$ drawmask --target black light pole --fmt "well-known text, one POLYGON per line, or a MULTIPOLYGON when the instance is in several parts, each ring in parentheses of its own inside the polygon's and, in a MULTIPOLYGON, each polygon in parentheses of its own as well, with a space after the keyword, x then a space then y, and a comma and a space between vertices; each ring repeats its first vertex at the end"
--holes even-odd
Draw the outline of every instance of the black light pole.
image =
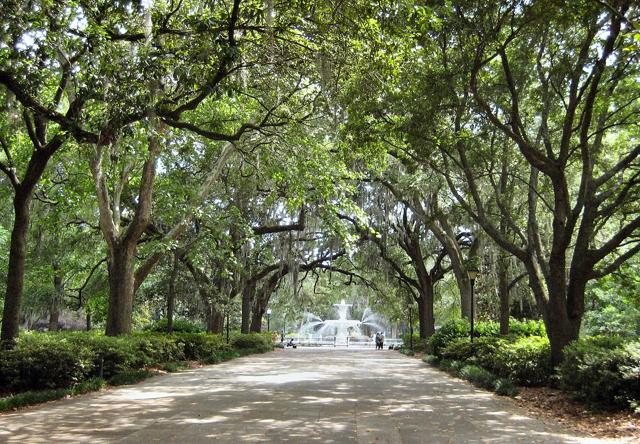
POLYGON ((270 330, 270 318, 272 311, 271 309, 267 309, 266 311, 267 317, 267 321, 268 333, 270 330))
POLYGON ((474 289, 475 281, 480 271, 474 265, 470 265, 467 270, 468 276, 470 280, 471 286, 471 297, 470 304, 471 302, 470 313, 470 342, 473 343, 474 337, 474 324, 475 312, 474 289))

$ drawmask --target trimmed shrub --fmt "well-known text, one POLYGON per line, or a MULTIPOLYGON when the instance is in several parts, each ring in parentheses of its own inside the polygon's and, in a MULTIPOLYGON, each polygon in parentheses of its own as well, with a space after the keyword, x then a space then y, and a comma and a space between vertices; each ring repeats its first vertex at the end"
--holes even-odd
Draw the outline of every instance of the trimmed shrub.
POLYGON ((151 371, 143 369, 139 369, 135 370, 130 370, 119 373, 111 377, 108 381, 109 384, 114 386, 125 385, 129 385, 134 384, 157 374, 156 372, 151 371))
MULTIPOLYGON (((173 333, 204 333, 204 327, 200 324, 180 319, 175 319, 173 323, 173 333)), ((168 322, 166 317, 155 322, 144 327, 143 330, 145 331, 161 333, 168 333, 168 322)))
POLYGON ((173 335, 177 341, 183 344, 183 348, 185 359, 202 361, 215 354, 221 351, 231 350, 231 346, 226 343, 222 335, 216 335, 200 333, 182 333, 173 335))
POLYGON ((495 375, 481 367, 474 365, 466 365, 459 370, 458 375, 463 378, 480 387, 492 390, 495 386, 495 381, 498 379, 495 375))
POLYGON ((0 386, 4 392, 12 392, 36 389, 67 388, 87 378, 92 371, 94 354, 91 350, 68 342, 64 340, 60 341, 45 340, 41 342, 31 341, 23 344, 19 343, 18 347, 12 350, 6 350, 0 351, 0 386))
POLYGON ((564 349, 565 358, 558 368, 560 384, 562 389, 598 408, 632 408, 640 402, 640 341, 624 342, 619 337, 593 337, 575 341, 564 349))
POLYGON ((234 337, 231 341, 232 346, 238 349, 247 349, 259 351, 267 351, 272 350, 273 346, 270 338, 262 334, 258 333, 251 333, 247 334, 241 334, 234 337))
POLYGON ((436 330, 436 332, 429 338, 429 353, 441 357, 441 352, 449 343, 455 339, 464 337, 469 335, 469 323, 465 320, 458 319, 446 323, 436 330))
POLYGON ((429 339, 422 339, 419 335, 414 333, 412 337, 413 341, 411 344, 411 335, 409 334, 402 335, 403 345, 404 348, 409 348, 412 343, 414 352, 427 352, 429 345, 429 339))
POLYGON ((511 318, 509 322, 509 333, 510 335, 522 337, 523 336, 534 336, 547 337, 546 330, 543 320, 529 320, 521 321, 511 318))
POLYGON ((519 392, 518 387, 510 380, 506 378, 498 378, 495 380, 494 389, 496 394, 503 396, 508 396, 512 397, 516 396, 519 392))
POLYGON ((495 362, 493 370, 501 376, 506 376, 518 384, 528 386, 537 386, 549 384, 554 373, 553 367, 551 364, 551 352, 548 339, 545 337, 529 336, 531 337, 522 337, 511 343, 504 341, 500 342, 498 347, 494 356, 495 362))
POLYGON ((426 355, 422 357, 423 362, 424 362, 431 365, 435 365, 437 366, 440 362, 440 358, 436 357, 438 356, 430 355, 426 355))
POLYGON ((472 345, 469 338, 457 338, 441 350, 441 358, 449 360, 466 362, 480 366, 499 376, 507 378, 520 385, 533 386, 545 384, 549 382, 553 373, 553 369, 550 363, 550 347, 547 338, 533 336, 519 338, 489 337, 477 338, 472 345))

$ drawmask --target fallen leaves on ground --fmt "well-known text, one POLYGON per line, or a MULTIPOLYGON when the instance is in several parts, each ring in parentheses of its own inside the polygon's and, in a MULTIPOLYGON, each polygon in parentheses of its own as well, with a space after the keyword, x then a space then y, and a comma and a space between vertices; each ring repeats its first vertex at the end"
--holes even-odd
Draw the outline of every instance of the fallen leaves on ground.
POLYGON ((602 438, 631 438, 640 440, 640 417, 629 412, 590 411, 585 404, 570 399, 567 395, 556 389, 545 387, 534 388, 520 387, 520 394, 515 398, 515 402, 533 415, 542 418, 557 421, 567 427, 575 430, 591 437, 602 438))

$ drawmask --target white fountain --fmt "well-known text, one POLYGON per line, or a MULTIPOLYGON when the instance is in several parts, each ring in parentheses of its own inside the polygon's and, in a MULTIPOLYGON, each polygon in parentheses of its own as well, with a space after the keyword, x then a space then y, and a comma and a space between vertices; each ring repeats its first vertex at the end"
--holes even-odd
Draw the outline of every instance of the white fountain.
POLYGON ((345 303, 344 298, 340 304, 333 304, 337 311, 338 315, 338 319, 330 319, 324 320, 312 314, 308 313, 306 317, 307 322, 300 327, 300 337, 315 335, 319 335, 321 338, 334 337, 334 345, 343 345, 348 344, 348 338, 360 338, 364 336, 361 329, 363 325, 367 325, 379 330, 383 330, 376 321, 374 315, 368 307, 365 311, 362 320, 356 320, 348 319, 348 309, 353 305, 345 303))

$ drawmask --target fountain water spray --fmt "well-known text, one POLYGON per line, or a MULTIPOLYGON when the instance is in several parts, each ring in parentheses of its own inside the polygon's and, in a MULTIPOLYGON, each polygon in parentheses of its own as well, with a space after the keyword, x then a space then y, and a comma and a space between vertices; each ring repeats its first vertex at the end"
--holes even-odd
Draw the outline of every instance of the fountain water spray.
POLYGON ((323 337, 331 336, 335 337, 335 343, 340 345, 347 344, 348 337, 353 337, 357 338, 363 336, 362 327, 367 326, 374 328, 376 331, 383 330, 376 317, 369 308, 366 309, 361 320, 354 320, 348 319, 348 310, 354 304, 346 304, 343 298, 340 304, 333 304, 337 311, 338 315, 338 319, 332 319, 324 320, 310 313, 306 313, 306 321, 299 330, 300 337, 315 335, 319 335, 323 337))

